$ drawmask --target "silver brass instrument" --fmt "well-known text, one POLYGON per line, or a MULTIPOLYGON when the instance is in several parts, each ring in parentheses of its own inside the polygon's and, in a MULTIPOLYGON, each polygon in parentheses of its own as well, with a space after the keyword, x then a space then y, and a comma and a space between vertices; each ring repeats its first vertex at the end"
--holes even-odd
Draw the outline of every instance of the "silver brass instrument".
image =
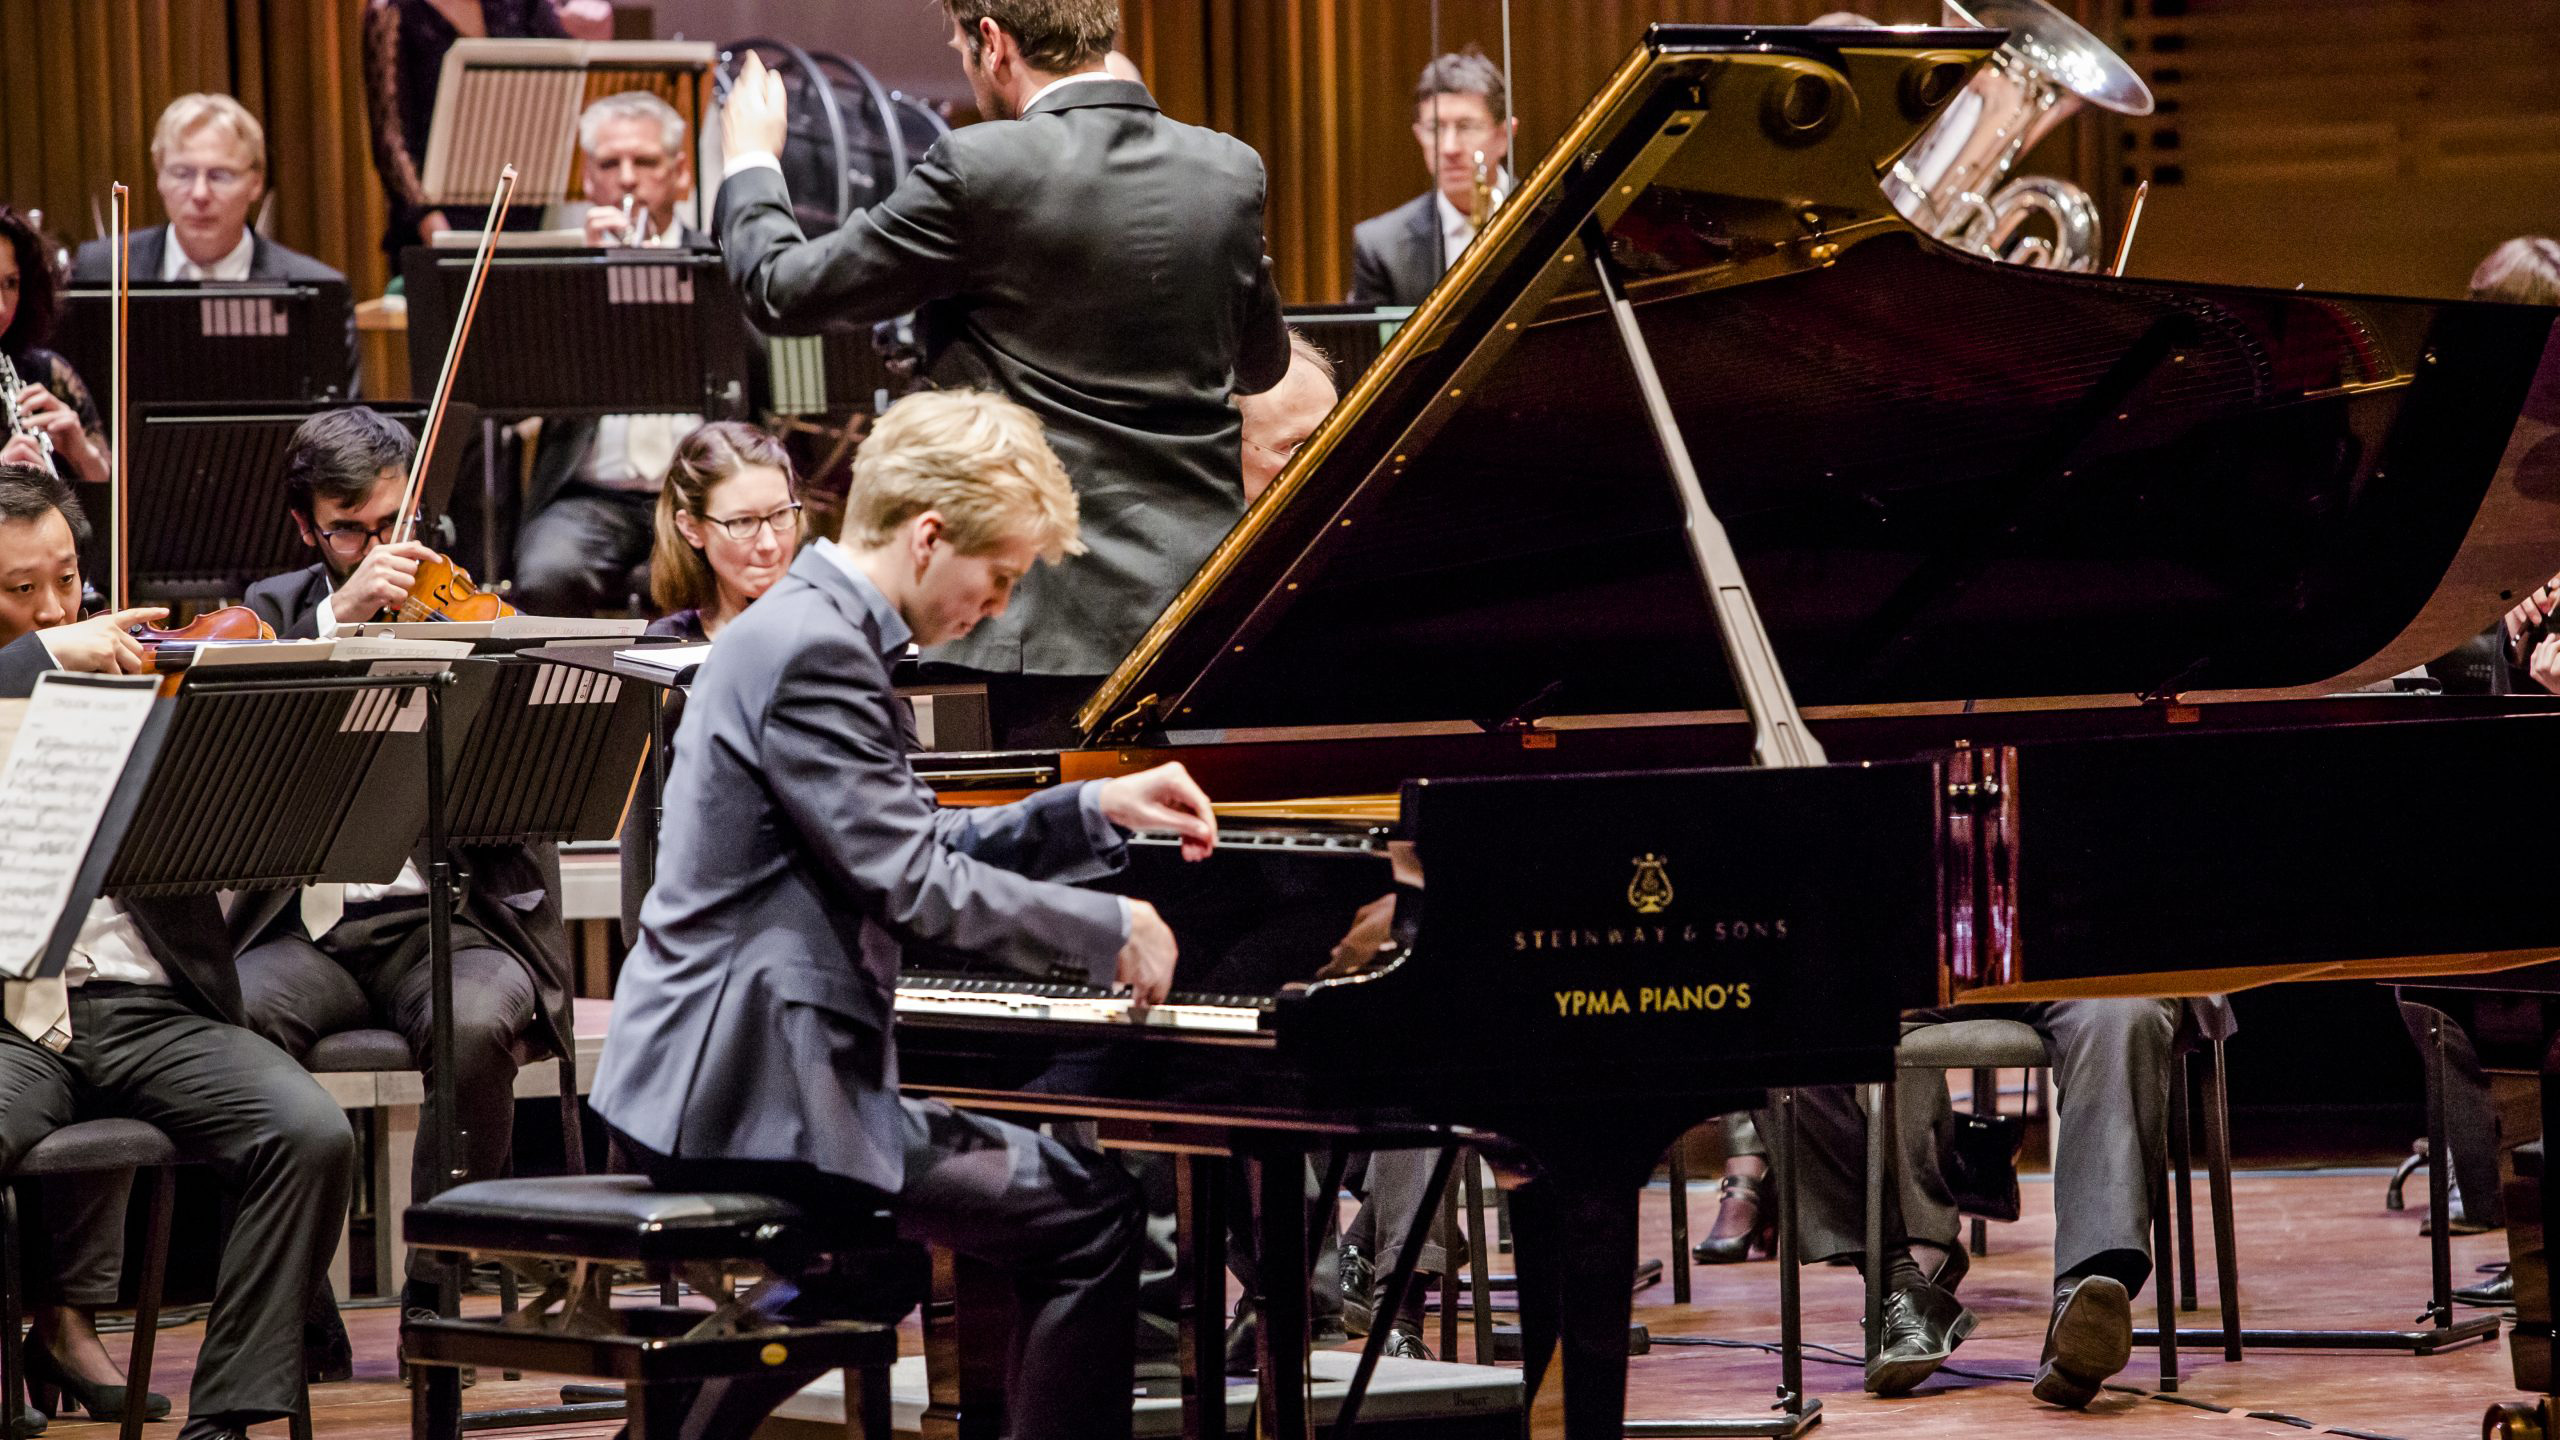
POLYGON ((1906 216, 1937 239, 1989 258, 2043 268, 2089 271, 2098 267, 2100 218, 2091 197, 2070 182, 2044 176, 2007 177, 2018 160, 2085 103, 2131 117, 2152 113, 2154 98, 2140 77, 2099 38, 2043 0, 1943 0, 1948 25, 2008 30, 2009 38, 1888 173, 1883 186, 1906 216))
POLYGON ((1480 149, 1473 153, 1472 187, 1469 220, 1472 230, 1481 231, 1496 205, 1489 162, 1484 151, 1480 149))
POLYGON ((9 436, 28 435, 33 438, 41 454, 43 467, 51 469, 54 459, 54 450, 49 434, 43 427, 28 420, 20 411, 20 398, 27 386, 20 378, 13 363, 4 352, 0 352, 0 410, 5 410, 8 423, 7 432, 9 436))

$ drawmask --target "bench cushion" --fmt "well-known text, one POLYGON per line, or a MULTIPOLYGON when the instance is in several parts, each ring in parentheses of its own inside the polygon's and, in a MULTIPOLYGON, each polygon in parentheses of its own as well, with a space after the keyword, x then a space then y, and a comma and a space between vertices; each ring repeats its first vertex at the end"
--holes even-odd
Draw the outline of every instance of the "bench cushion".
POLYGON ((100 1172, 178 1164, 177 1147, 159 1128, 139 1120, 112 1118, 77 1122, 52 1131, 30 1149, 13 1174, 19 1177, 100 1172))
POLYGON ((460 1185, 407 1210, 405 1236, 410 1245, 484 1253, 534 1255, 627 1263, 778 1259, 890 1243, 895 1228, 884 1206, 870 1214, 832 1214, 814 1222, 788 1201, 761 1194, 658 1190, 645 1176, 607 1175, 496 1179, 460 1185))
POLYGON ((418 1067, 407 1040, 397 1030, 369 1028, 332 1033, 315 1042, 304 1066, 311 1073, 353 1073, 412 1070, 418 1067))
POLYGON ((1921 1025, 1906 1032, 1900 1041, 1895 1062, 1902 1069, 2032 1068, 2048 1066, 2050 1060, 2043 1038, 2035 1028, 2021 1021, 1997 1018, 1959 1020, 1921 1025))

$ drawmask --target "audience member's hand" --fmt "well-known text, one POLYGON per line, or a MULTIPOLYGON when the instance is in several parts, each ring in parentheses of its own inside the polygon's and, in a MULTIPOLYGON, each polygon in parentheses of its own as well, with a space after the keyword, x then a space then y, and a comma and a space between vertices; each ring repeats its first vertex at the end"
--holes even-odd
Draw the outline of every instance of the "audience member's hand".
POLYGON ((85 673, 122 674, 146 673, 151 662, 138 641, 127 632, 135 624, 151 624, 167 618, 166 607, 148 606, 103 613, 86 620, 42 631, 42 642, 59 669, 85 673))
POLYGON ((416 541, 376 544, 345 582, 336 587, 331 600, 333 614, 339 624, 359 624, 399 605, 409 595, 421 564, 435 557, 433 551, 416 541))
POLYGON ((782 76, 765 68, 756 52, 750 51, 730 90, 729 98, 723 112, 723 143, 724 161, 755 153, 780 154, 787 134, 787 97, 782 76))
POLYGON ((2560 609, 2560 575, 2556 575, 2507 612, 2503 622, 2508 658, 2520 664, 2527 662, 2527 638, 2549 616, 2560 609))
POLYGON ((1149 901, 1130 899, 1126 901, 1131 922, 1130 937, 1118 954, 1115 981, 1129 990, 1134 1006, 1142 1011, 1162 1002, 1168 994, 1178 955, 1178 944, 1172 931, 1149 901))
POLYGON ((1180 837, 1183 858, 1193 861, 1204 859, 1213 851, 1216 840, 1216 824, 1210 801, 1179 761, 1103 782, 1099 804, 1104 817, 1125 829, 1173 832, 1180 837))

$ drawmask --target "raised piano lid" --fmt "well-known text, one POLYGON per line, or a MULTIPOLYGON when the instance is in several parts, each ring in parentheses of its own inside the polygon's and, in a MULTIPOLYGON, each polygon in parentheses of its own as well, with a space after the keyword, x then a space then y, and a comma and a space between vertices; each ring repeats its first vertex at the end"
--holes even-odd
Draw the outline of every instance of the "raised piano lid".
POLYGON ((1078 716, 1098 741, 1166 731, 1493 720, 1535 707, 1554 717, 1729 711, 1736 704, 1663 463, 1580 246, 1586 219, 1605 226, 1711 502, 1729 528, 1797 699, 1808 708, 2121 703, 2175 692, 2196 699, 2334 692, 2450 651, 2552 570, 2560 542, 2560 358, 2549 309, 2262 290, 2036 271, 1977 260, 1922 237, 1894 210, 1876 180, 1999 37, 1989 31, 1753 29, 1656 25, 1385 352, 1078 716))

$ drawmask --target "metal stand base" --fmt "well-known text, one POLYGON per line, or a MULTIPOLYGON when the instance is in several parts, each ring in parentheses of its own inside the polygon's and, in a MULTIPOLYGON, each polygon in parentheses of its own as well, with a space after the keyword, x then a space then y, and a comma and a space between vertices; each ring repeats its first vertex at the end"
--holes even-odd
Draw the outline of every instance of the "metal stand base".
POLYGON ((1799 1412, 1774 1412, 1767 1416, 1715 1419, 1629 1420, 1624 1423, 1624 1434, 1632 1440, 1642 1436, 1649 1440, 1672 1440, 1676 1437, 1771 1437, 1775 1440, 1784 1440, 1805 1433, 1820 1424, 1822 1401, 1808 1398, 1799 1412))
MULTIPOLYGON (((2502 1324, 2497 1316, 2489 1315, 2453 1324, 2406 1330, 2242 1329, 2239 1337, 2243 1348, 2405 1351, 2424 1356, 2460 1345, 2496 1338, 2502 1324)), ((2213 1348, 2224 1345, 2221 1328, 2191 1329, 2181 1326, 2176 1333, 2181 1347, 2213 1348)), ((2137 1347, 2157 1342, 2157 1330, 2145 1328, 2134 1331, 2137 1347)))

